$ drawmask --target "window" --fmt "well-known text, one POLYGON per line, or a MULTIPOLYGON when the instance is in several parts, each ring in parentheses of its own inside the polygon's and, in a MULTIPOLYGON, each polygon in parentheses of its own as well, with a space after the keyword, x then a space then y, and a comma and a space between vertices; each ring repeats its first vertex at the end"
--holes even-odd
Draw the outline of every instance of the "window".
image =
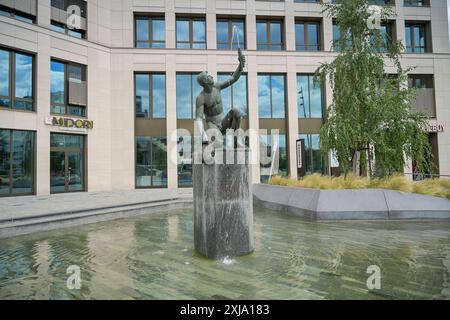
POLYGON ((412 110, 416 112, 421 112, 426 114, 431 118, 435 118, 436 116, 435 102, 434 83, 434 79, 433 75, 421 74, 408 75, 408 84, 409 88, 415 88, 416 92, 415 98, 412 102, 412 110))
POLYGON ((286 135, 282 134, 277 135, 260 135, 260 144, 261 150, 260 154, 261 160, 263 156, 265 160, 260 162, 260 169, 261 183, 267 183, 271 175, 273 176, 276 175, 287 176, 288 172, 287 148, 286 141, 286 135), (272 164, 272 159, 276 160, 272 164), (277 156, 273 157, 275 152, 277 156))
POLYGON ((230 49, 245 48, 245 24, 244 19, 230 18, 218 18, 216 23, 217 33, 217 49, 230 49))
POLYGON ((51 13, 51 22, 52 30, 58 32, 67 34, 74 37, 82 39, 86 39, 87 29, 87 5, 86 1, 80 0, 52 0, 51 3, 52 8, 51 13), (78 14, 77 10, 72 12, 73 19, 69 18, 67 13, 69 8, 71 9, 75 8, 79 8, 79 19, 75 18, 78 14))
POLYGON ((164 17, 138 16, 135 16, 135 48, 165 48, 165 22, 164 17))
POLYGON ((299 21, 295 23, 296 49, 298 51, 321 51, 320 38, 320 23, 311 21, 299 21))
POLYGON ((206 22, 204 18, 177 18, 176 23, 176 38, 177 48, 198 49, 206 49, 206 22))
POLYGON ((0 107, 4 107, 19 110, 25 110, 34 111, 34 57, 28 54, 2 49, 0 49, 0 107))
POLYGON ((283 24, 282 20, 266 19, 257 19, 256 23, 257 31, 257 50, 283 50, 284 48, 283 24))
POLYGON ((136 114, 136 118, 149 118, 158 119, 166 117, 166 79, 164 74, 154 74, 144 73, 142 74, 135 74, 135 84, 136 96, 135 94, 136 114))
POLYGON ((35 133, 31 131, 24 131, 0 129, 0 197, 5 196, 34 194, 35 158, 35 133))
POLYGON ((299 139, 304 139, 305 143, 306 157, 305 161, 306 167, 306 174, 319 173, 323 173, 323 160, 321 155, 320 144, 320 134, 299 134, 299 139))
POLYGON ((36 0, 10 0, 8 1, 0 1, 0 15, 9 17, 28 23, 32 24, 36 22, 37 4, 36 0))
MULTIPOLYGON (((247 93, 247 77, 245 74, 241 74, 241 76, 238 81, 231 86, 221 91, 223 110, 225 115, 233 108, 237 108, 241 110, 246 116, 248 113, 248 109, 247 105, 248 101, 247 93)), ((218 81, 225 81, 230 78, 230 74, 223 73, 218 75, 218 81)))
POLYGON ((197 97, 203 89, 197 82, 197 73, 181 73, 177 74, 176 85, 177 115, 177 119, 195 119, 196 99, 197 97))
POLYGON ((404 0, 404 6, 411 7, 420 7, 429 6, 430 4, 429 0, 404 0))
POLYGON ((137 136, 136 139, 136 188, 161 187, 167 187, 167 139, 164 137, 137 136))
POLYGON ((87 97, 86 74, 86 67, 78 64, 61 62, 56 60, 51 60, 51 113, 77 116, 82 117, 86 117, 87 97))
POLYGON ((178 185, 180 187, 192 187, 192 176, 193 148, 194 150, 193 144, 193 140, 192 136, 179 136, 178 139, 177 149, 178 153, 178 169, 177 167, 178 185))
POLYGON ((406 53, 425 53, 429 51, 427 47, 427 28, 426 24, 420 23, 406 23, 405 35, 406 49, 406 53))
POLYGON ((298 118, 323 118, 323 95, 321 85, 314 82, 314 75, 310 74, 303 74, 297 76, 298 111, 298 118))
MULTIPOLYGON (((341 31, 339 26, 337 22, 334 19, 333 24, 333 51, 340 51, 340 47, 339 43, 341 35, 341 31)), ((352 45, 352 38, 349 30, 346 35, 346 46, 348 46, 348 47, 352 45)))
POLYGON ((263 74, 258 76, 258 96, 259 114, 259 118, 285 118, 285 75, 263 74))
POLYGON ((392 24, 390 23, 382 23, 380 26, 380 31, 384 39, 384 46, 382 50, 384 52, 386 52, 389 46, 392 44, 393 40, 392 24))

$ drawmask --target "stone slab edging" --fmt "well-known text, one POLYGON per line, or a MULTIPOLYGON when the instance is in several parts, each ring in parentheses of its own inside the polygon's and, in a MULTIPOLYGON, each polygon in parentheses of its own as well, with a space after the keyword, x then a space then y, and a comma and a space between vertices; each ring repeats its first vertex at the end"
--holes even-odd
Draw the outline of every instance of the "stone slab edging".
POLYGON ((280 211, 311 220, 388 220, 417 219, 421 220, 432 219, 450 219, 450 200, 443 198, 403 192, 385 189, 360 189, 338 190, 326 190, 279 186, 262 184, 254 184, 253 189, 253 196, 254 204, 269 209, 280 211))

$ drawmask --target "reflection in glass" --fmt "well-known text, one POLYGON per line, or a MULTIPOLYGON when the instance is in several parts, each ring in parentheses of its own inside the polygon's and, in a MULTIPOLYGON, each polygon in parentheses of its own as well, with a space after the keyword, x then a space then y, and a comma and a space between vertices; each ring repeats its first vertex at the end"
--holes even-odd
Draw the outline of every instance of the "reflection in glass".
POLYGON ((267 157, 267 159, 271 159, 271 161, 265 164, 264 161, 260 161, 261 177, 261 183, 267 183, 269 179, 271 174, 274 175, 286 176, 288 172, 287 156, 286 135, 282 134, 277 135, 260 135, 260 145, 264 147, 260 150, 268 153, 264 155, 260 152, 260 157, 267 157))
POLYGON ((198 83, 196 79, 198 73, 192 73, 186 74, 177 74, 176 84, 177 102, 177 119, 191 119, 195 118, 195 104, 196 98, 200 93, 202 91, 202 87, 198 83))
POLYGON ((178 187, 188 187, 192 186, 192 165, 193 153, 192 155, 193 149, 193 140, 191 136, 178 136, 178 142, 177 146, 178 150, 178 173, 177 171, 178 179, 178 187))
MULTIPOLYGON (((247 76, 244 74, 242 74, 239 80, 231 86, 221 91, 222 101, 224 114, 227 114, 231 108, 237 108, 241 110, 246 115, 248 114, 247 101, 247 76)), ((219 74, 217 78, 219 82, 228 80, 231 74, 219 74)))
POLYGON ((15 109, 26 110, 33 110, 33 56, 17 53, 15 55, 16 60, 15 67, 15 96, 16 100, 14 105, 15 109))
POLYGON ((305 143, 306 157, 305 161, 306 167, 306 174, 319 173, 323 173, 323 160, 321 155, 320 144, 320 134, 299 134, 299 139, 304 139, 305 143))
POLYGON ((217 34, 217 49, 234 49, 238 48, 238 43, 241 48, 245 48, 245 22, 241 19, 218 19, 216 24, 217 34), (237 32, 233 30, 236 28, 237 32), (233 42, 231 42, 233 38, 233 42))
POLYGON ((10 91, 9 93, 10 85, 10 53, 5 50, 0 50, 0 107, 10 107, 10 91))
POLYGON ((65 64, 55 61, 51 61, 51 104, 56 103, 65 104, 65 85, 64 81, 65 77, 65 64))
POLYGON ((314 75, 309 74, 297 75, 298 112, 298 118, 322 118, 323 101, 322 94, 322 90, 320 84, 314 82, 314 75))
POLYGON ((65 174, 65 152, 55 151, 50 152, 50 175, 51 189, 51 193, 56 193, 65 192, 65 181, 66 183, 65 174))
POLYGON ((4 129, 0 131, 0 195, 10 195, 29 194, 33 193, 34 187, 34 161, 35 153, 34 149, 35 133, 30 131, 8 130, 4 129))
POLYGON ((138 136, 136 139, 136 187, 163 187, 167 186, 167 141, 165 137, 138 136))
POLYGON ((259 118, 285 118, 285 79, 284 75, 272 75, 258 75, 258 98, 259 118))
POLYGON ((149 89, 150 75, 146 74, 136 74, 136 112, 136 117, 141 118, 150 118, 150 108, 149 89))
POLYGON ((67 175, 68 191, 82 191, 84 188, 84 181, 83 156, 82 152, 67 152, 68 169, 67 175))
POLYGON ((152 76, 153 102, 152 100, 153 108, 153 118, 166 118, 166 79, 165 75, 161 74, 153 74, 152 76))
POLYGON ((165 21, 163 17, 153 17, 139 16, 135 18, 135 28, 136 48, 165 48, 165 21))

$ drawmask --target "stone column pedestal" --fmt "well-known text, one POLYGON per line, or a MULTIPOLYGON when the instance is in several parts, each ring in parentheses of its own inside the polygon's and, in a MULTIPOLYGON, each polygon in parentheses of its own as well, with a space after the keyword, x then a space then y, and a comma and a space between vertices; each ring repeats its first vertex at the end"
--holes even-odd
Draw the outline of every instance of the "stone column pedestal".
POLYGON ((212 259, 250 254, 254 250, 253 227, 253 212, 252 189, 250 158, 250 150, 235 150, 223 151, 223 164, 193 164, 194 213, 194 233, 195 249, 207 257, 212 259), (230 159, 234 160, 232 165, 230 159))

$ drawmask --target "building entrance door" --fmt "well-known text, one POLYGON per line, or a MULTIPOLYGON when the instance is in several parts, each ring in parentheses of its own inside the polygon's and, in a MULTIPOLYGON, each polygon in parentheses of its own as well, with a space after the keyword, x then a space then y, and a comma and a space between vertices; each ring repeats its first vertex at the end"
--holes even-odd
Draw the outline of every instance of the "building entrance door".
POLYGON ((51 193, 77 192, 81 191, 85 191, 84 148, 84 136, 60 134, 51 134, 51 152, 50 156, 51 166, 50 175, 51 189, 51 193))

